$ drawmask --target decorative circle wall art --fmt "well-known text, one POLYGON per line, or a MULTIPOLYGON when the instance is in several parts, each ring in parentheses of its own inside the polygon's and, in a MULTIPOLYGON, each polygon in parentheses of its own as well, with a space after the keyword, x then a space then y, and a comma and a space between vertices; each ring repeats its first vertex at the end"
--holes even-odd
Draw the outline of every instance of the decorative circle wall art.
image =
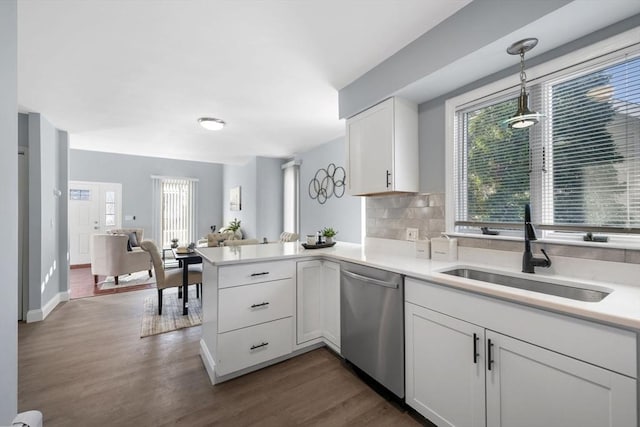
POLYGON ((316 200, 321 204, 325 204, 326 200, 333 196, 340 198, 344 195, 346 175, 345 169, 332 163, 330 163, 326 169, 319 169, 309 184, 308 190, 310 198, 316 200))

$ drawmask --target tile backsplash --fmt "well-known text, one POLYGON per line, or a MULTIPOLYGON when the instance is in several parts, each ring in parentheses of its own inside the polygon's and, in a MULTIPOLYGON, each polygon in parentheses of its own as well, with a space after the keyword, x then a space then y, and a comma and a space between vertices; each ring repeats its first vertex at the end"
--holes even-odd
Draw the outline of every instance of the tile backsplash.
POLYGON ((445 229, 445 214, 444 210, 445 198, 444 193, 434 193, 432 194, 412 194, 372 197, 368 197, 366 201, 366 233, 367 237, 373 237, 397 240, 406 240, 406 228, 418 228, 418 239, 438 237, 445 229))
MULTIPOLYGON (((419 239, 427 239, 440 236, 445 230, 445 193, 434 193, 432 194, 411 194, 373 197, 368 197, 366 201, 366 233, 368 237, 398 240, 406 240, 406 228, 417 228, 419 239)), ((556 243, 537 242, 533 245, 536 253, 542 248, 546 249, 550 256, 559 256, 636 264, 640 264, 640 251, 635 249, 619 249, 593 246, 589 247, 575 246, 556 243)), ((465 237, 458 236, 458 244, 462 247, 473 247, 514 252, 522 252, 523 246, 522 241, 508 241, 497 239, 487 239, 473 236, 465 237)))

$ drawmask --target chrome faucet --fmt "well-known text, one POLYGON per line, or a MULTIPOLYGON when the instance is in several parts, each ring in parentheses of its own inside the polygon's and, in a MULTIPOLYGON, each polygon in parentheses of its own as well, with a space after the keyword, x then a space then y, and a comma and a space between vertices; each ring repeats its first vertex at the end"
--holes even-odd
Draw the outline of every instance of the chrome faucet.
POLYGON ((545 258, 537 258, 532 255, 530 241, 535 241, 537 238, 531 220, 530 205, 526 203, 525 208, 524 231, 524 239, 525 247, 522 262, 522 272, 529 273, 535 273, 535 267, 542 267, 547 268, 551 266, 551 261, 544 249, 540 249, 545 258))

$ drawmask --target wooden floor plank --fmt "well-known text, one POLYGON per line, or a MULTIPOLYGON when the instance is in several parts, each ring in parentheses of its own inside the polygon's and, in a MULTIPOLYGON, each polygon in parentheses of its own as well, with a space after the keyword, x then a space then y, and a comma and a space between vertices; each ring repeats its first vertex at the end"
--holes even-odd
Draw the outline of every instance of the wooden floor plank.
POLYGON ((389 403, 365 384, 337 357, 327 349, 319 349, 292 359, 216 386, 210 384, 199 354, 200 326, 139 339, 144 297, 156 294, 153 290, 139 291, 74 300, 61 304, 45 321, 19 325, 19 411, 34 409, 42 410, 46 427, 78 425, 89 426, 131 425, 140 426, 254 426, 343 426, 364 425, 411 426, 421 424, 396 405, 389 403))

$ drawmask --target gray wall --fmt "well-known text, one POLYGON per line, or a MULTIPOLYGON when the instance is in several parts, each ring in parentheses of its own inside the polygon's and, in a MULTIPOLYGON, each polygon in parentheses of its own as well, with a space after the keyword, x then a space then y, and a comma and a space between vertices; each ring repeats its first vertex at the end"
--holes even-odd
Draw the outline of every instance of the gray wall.
POLYGON ((361 198, 348 195, 346 192, 341 198, 331 197, 324 204, 320 204, 317 200, 311 199, 308 192, 309 184, 320 168, 327 168, 330 163, 345 168, 346 154, 345 142, 344 138, 338 138, 299 155, 295 158, 301 161, 300 172, 300 227, 301 241, 305 240, 305 234, 314 234, 319 230, 325 227, 332 227, 339 232, 335 240, 357 243, 361 243, 361 198))
POLYGON ((283 221, 283 182, 281 166, 284 159, 273 158, 255 157, 243 165, 224 165, 224 223, 225 227, 234 217, 241 221, 241 227, 245 238, 254 238, 262 240, 265 236, 269 241, 277 240, 282 231, 283 221), (229 189, 241 186, 241 203, 242 209, 238 211, 231 211, 229 207, 229 189))
POLYGON ((224 165, 223 180, 223 204, 224 220, 222 226, 228 225, 230 221, 236 218, 241 221, 241 228, 245 238, 257 238, 256 219, 257 215, 256 196, 257 187, 256 170, 257 159, 253 157, 245 165, 224 165), (230 211, 230 200, 229 195, 230 189, 241 186, 241 211, 230 211))
POLYGON ((223 166, 219 164, 117 154, 71 149, 69 157, 69 180, 76 181, 112 182, 122 184, 123 227, 134 227, 143 228, 146 237, 152 236, 152 175, 198 178, 198 215, 197 236, 206 236, 211 225, 221 226, 222 222, 222 176, 223 166), (134 215, 136 220, 124 221, 124 215, 134 215))
POLYGON ((441 193, 445 191, 445 108, 444 101, 432 104, 422 104, 419 108, 419 169, 420 181, 419 188, 422 193, 441 193))
POLYGON ((0 1, 0 94, 0 144, 5 155, 0 156, 0 180, 3 184, 0 190, 0 195, 3 202, 0 206, 0 233, 3 237, 5 247, 15 249, 6 251, 0 259, 0 271, 2 271, 2 282, 0 292, 0 425, 10 425, 17 411, 17 321, 18 243, 17 237, 18 219, 18 211, 17 118, 17 0, 0 1))
POLYGON ((256 219, 257 223, 256 228, 257 238, 261 239, 265 237, 270 241, 277 240, 283 229, 283 172, 281 167, 284 159, 274 158, 257 157, 257 178, 260 180, 258 185, 261 190, 256 195, 257 199, 256 204, 258 214, 256 219))
POLYGON ((19 114, 19 135, 18 140, 20 145, 28 144, 29 192, 28 234, 29 270, 28 275, 29 291, 27 320, 33 320, 39 317, 45 306, 60 294, 62 300, 66 299, 66 293, 68 289, 68 266, 67 255, 68 241, 67 208, 64 197, 55 195, 53 190, 60 190, 61 194, 66 194, 68 171, 67 167, 68 137, 66 132, 58 130, 45 118, 37 113, 19 114))
POLYGON ((61 291, 67 289, 67 284, 61 285, 59 271, 62 265, 66 263, 66 255, 59 252, 60 245, 59 241, 60 231, 58 226, 63 220, 60 214, 61 197, 54 195, 54 189, 60 189, 59 141, 59 131, 45 118, 37 113, 29 113, 29 228, 29 281, 30 285, 29 300, 29 310, 40 310, 61 291))

